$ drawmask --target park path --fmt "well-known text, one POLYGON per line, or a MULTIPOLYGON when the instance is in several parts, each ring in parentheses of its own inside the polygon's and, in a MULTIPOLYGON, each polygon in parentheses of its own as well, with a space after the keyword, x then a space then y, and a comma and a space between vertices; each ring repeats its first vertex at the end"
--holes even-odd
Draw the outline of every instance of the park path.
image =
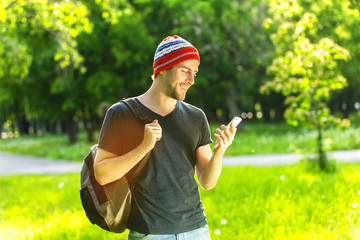
MULTIPOLYGON (((52 174, 67 173, 80 172, 82 163, 80 162, 72 162, 46 159, 3 152, 0 152, 0 176, 23 174, 52 174)), ((255 166, 263 166, 286 165, 295 164, 303 156, 296 154, 270 154, 268 155, 259 155, 237 156, 232 156, 224 157, 223 164, 225 166, 244 166, 248 165, 255 166)), ((360 161, 360 149, 358 150, 335 151, 327 153, 332 157, 342 162, 351 162, 360 161)))

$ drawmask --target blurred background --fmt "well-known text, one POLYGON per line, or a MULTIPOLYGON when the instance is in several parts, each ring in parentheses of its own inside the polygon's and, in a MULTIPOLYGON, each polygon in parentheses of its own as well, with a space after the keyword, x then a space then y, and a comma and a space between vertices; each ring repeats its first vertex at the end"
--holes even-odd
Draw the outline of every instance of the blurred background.
POLYGON ((260 91, 261 87, 272 81, 280 71, 274 60, 281 58, 290 51, 302 59, 289 59, 305 71, 314 70, 315 78, 329 78, 329 73, 311 63, 296 64, 307 56, 304 49, 295 49, 294 44, 305 45, 299 41, 299 24, 303 29, 303 36, 315 45, 325 38, 349 52, 346 59, 336 58, 336 54, 332 54, 334 61, 330 70, 345 78, 345 83, 332 89, 327 105, 332 115, 359 122, 360 96, 360 51, 359 12, 360 4, 354 0, 321 0, 316 2, 305 0, 251 0, 241 1, 219 0, 197 1, 162 0, 85 0, 81 1, 7 0, 0 3, 0 116, 1 138, 49 133, 67 133, 69 142, 76 142, 78 130, 86 130, 88 140, 92 143, 107 108, 121 98, 135 96, 147 90, 151 84, 152 64, 155 49, 162 39, 169 35, 178 34, 193 43, 200 51, 201 63, 195 85, 189 92, 186 100, 204 110, 210 122, 226 122, 234 115, 262 122, 283 121, 286 107, 285 96, 281 91, 282 85, 286 85, 290 78, 298 76, 298 72, 283 77, 284 82, 275 84, 274 91, 260 91), (313 20, 303 21, 307 14, 312 14, 313 20))

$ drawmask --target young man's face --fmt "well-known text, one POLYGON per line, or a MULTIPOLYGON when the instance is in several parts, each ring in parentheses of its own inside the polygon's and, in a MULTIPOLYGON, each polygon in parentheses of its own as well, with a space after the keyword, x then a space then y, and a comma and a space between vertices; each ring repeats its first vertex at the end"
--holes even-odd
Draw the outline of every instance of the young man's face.
POLYGON ((194 84, 194 80, 195 76, 198 71, 199 61, 194 59, 190 59, 183 62, 169 69, 164 71, 164 93, 168 96, 174 99, 181 101, 185 99, 186 93, 189 88, 194 84))

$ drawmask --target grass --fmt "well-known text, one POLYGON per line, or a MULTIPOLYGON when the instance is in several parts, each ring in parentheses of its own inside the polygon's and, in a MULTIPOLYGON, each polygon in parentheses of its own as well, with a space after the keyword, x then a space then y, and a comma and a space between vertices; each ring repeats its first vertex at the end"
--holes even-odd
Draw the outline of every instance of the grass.
MULTIPOLYGON (((267 167, 224 167, 221 177, 217 185, 213 190, 207 191, 201 189, 201 195, 205 208, 211 235, 213 240, 264 239, 268 240, 305 239, 343 239, 354 240, 360 238, 360 163, 350 164, 339 164, 337 173, 330 174, 307 170, 303 165, 299 164, 291 166, 267 167)), ((115 234, 104 231, 97 227, 90 224, 82 209, 79 197, 79 174, 66 174, 62 175, 40 176, 35 175, 0 177, 0 239, 15 240, 32 239, 43 240, 78 239, 114 239, 123 240, 127 239, 127 234, 115 234)))
MULTIPOLYGON (((232 146, 227 151, 227 155, 269 154, 278 153, 311 152, 316 152, 317 142, 317 132, 303 128, 298 128, 284 124, 274 124, 252 123, 247 124, 246 121, 240 127, 232 146)), ((324 144, 325 149, 329 151, 336 150, 341 150, 360 149, 360 127, 355 126, 346 130, 330 129, 325 130, 323 134, 324 144)), ((212 132, 214 132, 216 128, 212 126, 212 132)))
MULTIPOLYGON (((253 239, 257 240, 298 239, 340 239, 351 240, 360 239, 360 163, 348 164, 339 164, 336 172, 331 174, 308 169, 300 163, 292 166, 266 167, 224 167, 221 177, 215 189, 210 191, 200 190, 210 228, 210 232, 213 240, 253 239)), ((12 240, 33 239, 115 239, 126 240, 127 233, 119 235, 107 232, 89 223, 82 209, 79 196, 80 178, 79 174, 64 174, 60 175, 25 175, 0 177, 0 239, 12 240)), ((298 152, 305 150, 315 151, 316 141, 316 132, 293 127, 283 124, 274 124, 248 123, 244 121, 232 145, 227 151, 227 155, 263 154, 298 152)), ((93 143, 87 143, 85 134, 81 133, 77 144, 69 145, 66 136, 56 136, 48 135, 35 137, 31 136, 16 138, 0 139, 0 151, 5 151, 54 159, 81 161, 93 143)), ((329 129, 324 132, 324 143, 327 150, 360 149, 359 126, 342 131, 329 129)), ((217 126, 212 124, 211 129, 213 134, 217 126)))
MULTIPOLYGON (((305 150, 312 152, 316 152, 316 132, 304 129, 294 127, 284 124, 275 124, 253 123, 244 121, 241 126, 231 147, 227 150, 226 155, 270 154, 275 153, 286 153, 301 152, 305 150)), ((0 139, 0 151, 4 151, 53 159, 60 159, 72 161, 82 161, 84 156, 92 145, 96 143, 87 143, 85 133, 80 133, 78 143, 70 145, 67 142, 67 137, 63 135, 59 136, 47 135, 38 137, 30 136, 16 138, 0 139)), ((324 143, 326 150, 335 150, 360 149, 360 126, 344 130, 329 129, 324 132, 324 143)), ((211 123, 211 132, 215 134, 215 129, 219 126, 211 123)))
POLYGON ((81 133, 77 142, 73 144, 68 144, 67 136, 63 135, 55 135, 33 136, 22 136, 18 138, 14 138, 0 139, 0 151, 3 151, 15 153, 23 155, 28 155, 52 159, 58 159, 72 161, 82 161, 85 155, 89 152, 89 148, 96 143, 90 143, 86 142, 85 137, 86 139, 85 133, 81 133))

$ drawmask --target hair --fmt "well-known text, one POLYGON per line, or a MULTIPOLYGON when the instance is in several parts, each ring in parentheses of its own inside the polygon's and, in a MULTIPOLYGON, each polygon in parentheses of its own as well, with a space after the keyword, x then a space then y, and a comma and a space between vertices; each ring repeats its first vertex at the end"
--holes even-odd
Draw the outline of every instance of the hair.
POLYGON ((158 74, 154 75, 156 74, 152 74, 151 77, 151 78, 154 82, 155 79, 158 74))
MULTIPOLYGON (((159 73, 153 74, 151 75, 151 79, 154 81, 156 79, 160 72, 159 73)), ((163 70, 163 71, 167 71, 172 69, 172 68, 175 66, 171 67, 167 69, 163 70)))

